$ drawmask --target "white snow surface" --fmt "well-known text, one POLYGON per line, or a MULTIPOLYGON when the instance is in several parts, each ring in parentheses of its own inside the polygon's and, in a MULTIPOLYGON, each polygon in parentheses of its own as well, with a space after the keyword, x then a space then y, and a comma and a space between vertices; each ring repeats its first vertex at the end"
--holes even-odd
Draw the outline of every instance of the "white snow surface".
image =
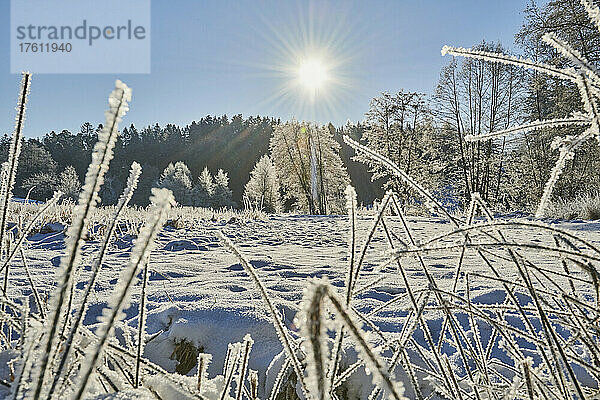
MULTIPOLYGON (((149 268, 147 335, 150 339, 145 349, 144 356, 169 371, 174 371, 177 361, 172 358, 174 344, 184 338, 213 356, 208 372, 211 378, 223 373, 223 365, 228 343, 241 342, 248 332, 255 342, 250 355, 249 368, 259 371, 260 393, 268 393, 284 357, 278 356, 282 348, 258 292, 238 261, 219 242, 215 232, 220 229, 229 237, 255 268, 291 332, 299 332, 293 320, 308 280, 314 277, 325 277, 342 293, 347 269, 349 224, 346 216, 284 216, 271 216, 266 221, 203 224, 191 229, 176 229, 166 226, 158 236, 156 249, 150 257, 149 268), (272 359, 274 368, 267 372, 272 359)), ((405 291, 395 264, 384 265, 389 258, 389 249, 382 230, 377 230, 357 284, 357 289, 379 277, 384 277, 375 286, 354 298, 353 304, 360 312, 367 313, 405 291)), ((64 251, 64 232, 59 230, 30 237, 24 250, 34 279, 43 297, 52 289, 59 260, 64 251)), ((113 242, 106 264, 102 268, 92 305, 84 323, 92 328, 106 303, 119 273, 125 266, 130 254, 133 237, 125 235, 113 242)), ((403 318, 410 307, 406 298, 370 316, 382 332, 391 339, 399 336, 403 318)), ((439 286, 451 292, 458 250, 426 255, 426 261, 439 286)), ((410 217, 408 221, 418 242, 453 229, 446 220, 436 218, 410 217)), ((554 226, 568 229, 595 244, 600 244, 600 222, 555 222, 554 226)), ((484 280, 473 279, 471 283, 471 297, 483 303, 502 303, 505 293, 490 287, 484 280)), ((14 298, 30 293, 28 281, 17 257, 13 262, 9 295, 14 298)), ((91 263, 100 243, 96 241, 87 241, 83 249, 83 270, 78 279, 77 289, 81 290, 86 282, 91 263)), ((505 231, 512 240, 525 239, 529 242, 550 243, 551 235, 524 229, 510 228, 505 231)), ((416 287, 427 287, 427 282, 421 269, 414 257, 402 261, 416 287)), ((133 290, 133 305, 125 311, 127 325, 136 328, 140 288, 138 284, 133 290)), ((529 251, 528 256, 533 263, 557 269, 560 263, 541 252, 529 251)), ((359 250, 373 220, 373 216, 358 216, 359 250)), ((468 254, 466 263, 471 271, 490 272, 473 254, 468 254)), ((516 272, 509 262, 499 260, 503 279, 517 279, 516 272)), ((386 222, 399 237, 403 235, 400 222, 396 217, 386 217, 386 222)), ((112 397, 97 397, 104 399, 124 399, 143 398, 143 392, 133 391, 112 397)), ((347 348, 346 362, 354 362, 356 354, 347 348)), ((431 320, 432 328, 442 323, 441 313, 439 318, 431 320)), ((121 327, 116 336, 124 342, 121 327)), ((196 374, 196 367, 187 374, 196 374)))

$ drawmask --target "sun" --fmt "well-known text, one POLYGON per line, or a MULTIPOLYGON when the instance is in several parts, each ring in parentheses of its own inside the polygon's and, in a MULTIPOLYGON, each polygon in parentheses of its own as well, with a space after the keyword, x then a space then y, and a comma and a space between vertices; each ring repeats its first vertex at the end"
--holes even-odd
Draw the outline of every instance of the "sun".
POLYGON ((334 6, 326 2, 314 2, 310 1, 297 8, 293 7, 276 19, 266 18, 272 11, 266 8, 258 15, 261 21, 260 28, 257 33, 261 40, 251 42, 260 46, 255 48, 244 45, 235 61, 242 67, 250 67, 249 73, 262 80, 264 97, 256 102, 254 106, 256 110, 269 110, 273 113, 295 119, 322 122, 331 120, 347 113, 351 109, 355 111, 357 100, 363 94, 364 71, 368 61, 366 57, 370 44, 365 40, 369 36, 351 26, 347 22, 353 15, 353 10, 339 5, 334 6), (329 15, 338 15, 341 17, 332 20, 329 15))
POLYGON ((312 58, 303 60, 298 67, 297 74, 297 78, 299 85, 313 93, 323 88, 326 83, 329 79, 329 69, 321 60, 312 58))

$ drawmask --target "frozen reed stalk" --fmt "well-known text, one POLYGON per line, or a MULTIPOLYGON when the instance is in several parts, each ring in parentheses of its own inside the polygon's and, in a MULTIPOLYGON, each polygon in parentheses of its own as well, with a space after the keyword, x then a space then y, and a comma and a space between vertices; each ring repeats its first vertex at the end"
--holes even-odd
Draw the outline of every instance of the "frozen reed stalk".
MULTIPOLYGON (((407 399, 404 395, 404 387, 401 382, 394 381, 388 372, 386 364, 372 347, 368 343, 364 333, 359 327, 358 318, 353 311, 345 306, 343 302, 334 292, 326 281, 316 281, 311 282, 303 298, 302 312, 299 319, 301 330, 313 336, 308 338, 308 343, 312 347, 306 357, 312 357, 318 368, 322 367, 314 357, 316 355, 321 356, 323 350, 315 347, 321 347, 323 342, 317 335, 325 324, 325 317, 322 311, 324 307, 315 305, 327 298, 335 311, 336 317, 344 326, 356 343, 358 352, 364 362, 367 373, 372 375, 372 380, 375 385, 379 385, 385 390, 388 397, 397 400, 403 400, 407 399)), ((307 377, 308 387, 318 392, 311 392, 312 397, 329 399, 330 393, 325 390, 326 379, 321 382, 321 377, 325 375, 325 370, 319 371, 309 367, 307 377), (321 393, 326 393, 322 398, 321 393)))
POLYGON ((148 262, 147 258, 143 264, 143 271, 141 295, 140 299, 138 315, 138 325, 137 346, 136 359, 134 383, 135 388, 139 387, 140 381, 141 358, 143 353, 144 347, 146 327, 146 291, 148 280, 148 262))
POLYGON ((306 370, 308 379, 307 380, 308 389, 316 400, 330 399, 329 384, 327 377, 327 366, 326 364, 328 349, 326 329, 326 322, 322 316, 324 313, 322 309, 323 303, 323 299, 326 295, 328 288, 324 285, 309 286, 305 292, 305 298, 300 308, 300 314, 298 318, 301 324, 300 333, 310 346, 306 352, 307 358, 307 365, 306 370))
POLYGON ((220 396, 220 400, 224 400, 229 397, 230 386, 233 379, 234 373, 237 367, 240 358, 241 348, 241 343, 233 343, 228 345, 228 355, 229 353, 228 361, 226 364, 226 371, 224 377, 224 381, 222 390, 220 396))
POLYGON ((549 64, 541 63, 530 59, 502 54, 503 53, 490 52, 459 47, 455 47, 444 45, 441 51, 442 56, 449 54, 453 56, 459 56, 486 61, 518 66, 535 70, 558 78, 572 80, 576 79, 576 71, 572 68, 562 69, 549 64))
POLYGON ((485 134, 477 135, 465 135, 464 139, 468 142, 473 142, 491 139, 505 136, 517 133, 525 133, 543 129, 567 127, 568 126, 579 125, 583 126, 590 125, 592 121, 588 116, 578 113, 566 118, 562 118, 546 120, 539 120, 529 123, 485 134))
POLYGON ((249 370, 250 395, 250 400, 257 400, 258 398, 258 371, 254 370, 249 370))
POLYGON ((536 398, 534 389, 533 384, 531 378, 531 371, 532 361, 530 358, 526 358, 528 359, 523 360, 521 364, 522 366, 526 384, 528 395, 530 400, 534 400, 536 398))
POLYGON ((133 162, 131 166, 129 175, 126 186, 118 201, 115 211, 111 219, 98 254, 93 263, 91 270, 91 275, 86 287, 80 304, 77 308, 69 331, 66 337, 64 344, 68 351, 63 352, 57 370, 51 390, 55 389, 56 385, 64 378, 64 368, 67 361, 72 354, 73 350, 70 345, 74 340, 79 328, 88 308, 89 297, 94 289, 99 272, 105 260, 110 242, 114 234, 121 215, 124 210, 131 199, 136 188, 142 171, 141 167, 137 162, 133 162))
POLYGON ((279 393, 280 389, 285 377, 291 363, 289 358, 285 358, 273 384, 269 397, 269 400, 276 400, 279 393))
MULTIPOLYGON (((357 197, 355 189, 349 184, 345 190, 346 200, 346 206, 350 224, 348 247, 349 251, 348 260, 349 258, 348 268, 345 285, 346 290, 345 295, 345 304, 348 306, 352 297, 353 288, 355 287, 358 276, 358 270, 360 264, 357 266, 355 261, 356 253, 357 197)), ((333 384, 337 374, 340 359, 344 333, 343 326, 340 326, 337 331, 332 356, 332 361, 330 365, 329 376, 329 381, 326 386, 333 391, 333 384)))
POLYGON ((89 218, 96 206, 99 199, 98 193, 104 181, 104 176, 109 167, 118 133, 118 126, 128 109, 128 103, 131 99, 131 89, 117 79, 114 89, 108 98, 109 108, 105 113, 106 121, 104 126, 98 135, 98 140, 94 147, 91 160, 79 198, 78 203, 74 210, 72 222, 66 233, 65 245, 66 249, 65 254, 61 259, 58 275, 58 284, 51 298, 50 314, 45 326, 45 332, 40 344, 40 359, 34 380, 34 398, 40 398, 49 369, 49 360, 54 359, 55 352, 59 347, 61 339, 57 333, 62 332, 62 326, 66 321, 69 311, 66 307, 74 270, 80 262, 83 239, 89 223, 89 218))
POLYGON ((197 384, 197 388, 198 392, 201 392, 202 384, 208 377, 208 367, 212 359, 212 355, 204 353, 199 353, 198 358, 197 384))
MULTIPOLYGON (((23 134, 23 129, 27 100, 30 89, 31 77, 31 73, 23 71, 22 76, 21 85, 16 109, 17 113, 15 120, 15 126, 9 146, 8 161, 2 165, 2 177, 0 185, 0 259, 3 258, 6 238, 6 231, 9 208, 13 188, 16 176, 16 172, 20 153, 23 134)), ((2 289, 3 293, 7 293, 9 277, 9 267, 5 268, 2 289)), ((1 311, 6 310, 5 305, 1 305, 1 311)), ((0 322, 0 333, 4 325, 0 322)), ((8 252, 8 246, 6 248, 8 252)))
POLYGON ((141 266, 147 259, 154 245, 155 238, 166 220, 168 212, 175 203, 172 193, 166 189, 154 189, 152 191, 151 201, 153 205, 150 214, 150 218, 141 230, 139 235, 135 242, 127 267, 121 273, 107 307, 103 311, 103 315, 98 319, 101 323, 97 330, 98 340, 92 345, 92 349, 84 361, 76 380, 76 388, 73 399, 81 399, 91 381, 90 377, 97 364, 106 343, 116 321, 122 317, 122 310, 128 306, 130 298, 131 287, 141 266))
POLYGON ((246 334, 243 341, 242 348, 242 352, 243 352, 241 360, 240 370, 238 378, 238 383, 236 395, 236 400, 241 400, 242 395, 243 391, 246 372, 248 367, 249 355, 254 342, 250 335, 246 334))
POLYGON ((22 332, 23 341, 23 345, 21 349, 21 360, 10 388, 10 396, 7 396, 8 399, 13 400, 17 399, 22 388, 23 381, 27 379, 26 375, 32 365, 31 358, 32 351, 34 347, 34 342, 36 339, 39 331, 33 327, 29 326, 29 300, 26 298, 24 302, 23 315, 23 326, 24 332, 22 332))
POLYGON ((350 301, 352 290, 355 285, 354 279, 355 275, 354 271, 355 265, 356 231, 357 198, 356 190, 352 186, 348 185, 345 191, 347 212, 350 221, 349 244, 349 265, 348 274, 346 280, 346 304, 348 305, 350 301))
POLYGON ((562 40, 553 33, 551 32, 543 34, 542 38, 544 42, 558 50, 563 56, 576 65, 579 69, 588 74, 590 79, 594 79, 598 76, 598 72, 594 66, 586 60, 584 56, 578 51, 562 40))
POLYGON ((286 328, 269 296, 265 287, 258 277, 252 266, 236 248, 229 238, 219 231, 218 234, 223 243, 238 259, 246 272, 251 278, 260 294, 266 306, 273 321, 273 324, 287 356, 290 360, 305 395, 308 399, 308 390, 304 378, 304 372, 301 364, 296 355, 296 353, 292 346, 289 335, 286 331, 286 328))
POLYGON ((23 136, 23 129, 26 111, 26 106, 30 90, 31 80, 31 73, 23 71, 22 76, 20 91, 16 109, 17 113, 15 120, 15 126, 9 146, 9 151, 5 178, 1 192, 2 200, 0 215, 0 255, 2 253, 6 231, 6 227, 10 201, 12 196, 12 192, 14 185, 23 136))

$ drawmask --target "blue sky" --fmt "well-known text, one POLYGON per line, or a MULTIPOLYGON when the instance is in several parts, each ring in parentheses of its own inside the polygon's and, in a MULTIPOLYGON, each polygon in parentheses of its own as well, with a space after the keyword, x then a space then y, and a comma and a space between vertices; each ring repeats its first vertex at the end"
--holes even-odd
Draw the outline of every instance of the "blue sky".
MULTIPOLYGON (((372 97, 385 90, 393 92, 401 89, 431 93, 437 81, 440 69, 450 59, 441 56, 440 49, 445 44, 468 47, 482 40, 500 42, 512 49, 514 35, 522 24, 525 0, 410 0, 374 1, 152 0, 152 57, 150 74, 54 74, 34 74, 25 131, 27 137, 40 136, 52 130, 77 130, 84 121, 102 123, 107 97, 117 77, 133 88, 133 102, 124 123, 140 125, 173 123, 183 125, 209 114, 234 114, 271 116, 285 120, 293 118, 338 124, 362 119, 372 97), (313 99, 309 99, 304 90, 290 85, 294 78, 293 73, 302 59, 319 58, 329 67, 330 80, 313 99)), ((0 49, 4 57, 0 57, 0 133, 11 132, 20 76, 9 73, 9 1, 1 0, 0 5, 0 49)))

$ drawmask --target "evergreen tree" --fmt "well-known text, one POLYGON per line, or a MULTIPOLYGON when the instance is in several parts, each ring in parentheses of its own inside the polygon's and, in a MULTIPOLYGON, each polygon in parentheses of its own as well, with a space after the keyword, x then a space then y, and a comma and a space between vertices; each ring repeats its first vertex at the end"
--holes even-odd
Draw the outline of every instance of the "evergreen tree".
POLYGON ((159 187, 171 190, 177 202, 181 205, 191 205, 192 178, 189 170, 186 164, 181 161, 174 163, 176 164, 171 163, 167 166, 161 175, 158 184, 159 187))
POLYGON ((256 164, 250 175, 250 179, 245 186, 244 196, 251 205, 253 207, 269 213, 276 213, 281 211, 281 203, 279 191, 279 184, 275 167, 268 155, 263 155, 256 164))
POLYGON ((215 190, 215 184, 213 178, 206 166, 199 177, 196 185, 193 190, 193 205, 200 207, 212 207, 212 198, 214 194, 215 190))
POLYGON ((214 179, 214 191, 211 203, 214 208, 231 207, 236 206, 232 199, 232 192, 229 187, 229 179, 228 174, 221 169, 219 169, 214 179))

